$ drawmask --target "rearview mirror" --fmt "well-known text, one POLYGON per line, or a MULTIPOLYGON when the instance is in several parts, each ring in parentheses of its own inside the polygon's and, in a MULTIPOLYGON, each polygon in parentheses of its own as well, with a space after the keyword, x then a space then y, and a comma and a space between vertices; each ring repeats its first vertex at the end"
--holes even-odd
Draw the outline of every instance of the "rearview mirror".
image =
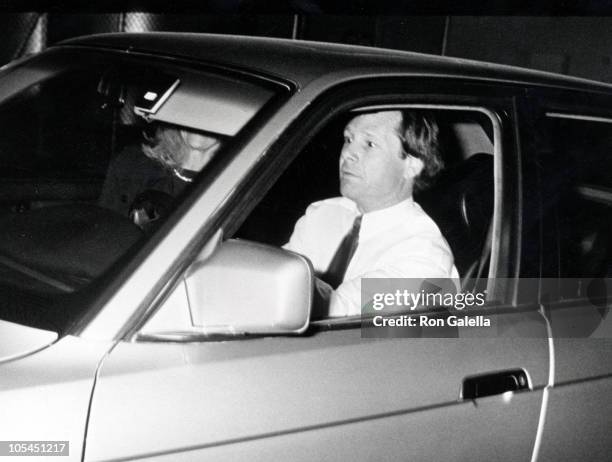
POLYGON ((242 240, 228 240, 220 245, 210 257, 194 263, 185 278, 185 285, 193 327, 207 334, 275 334, 304 332, 308 325, 313 293, 314 273, 310 261, 303 256, 274 247, 242 240))

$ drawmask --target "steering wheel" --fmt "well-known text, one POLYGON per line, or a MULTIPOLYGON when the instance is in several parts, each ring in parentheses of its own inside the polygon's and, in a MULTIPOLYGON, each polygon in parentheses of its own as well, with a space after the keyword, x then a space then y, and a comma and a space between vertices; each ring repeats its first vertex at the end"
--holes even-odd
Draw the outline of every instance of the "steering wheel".
POLYGON ((163 192, 155 190, 147 190, 137 196, 130 207, 129 216, 133 223, 145 231, 151 231, 157 227, 161 222, 170 212, 173 200, 172 196, 163 192))

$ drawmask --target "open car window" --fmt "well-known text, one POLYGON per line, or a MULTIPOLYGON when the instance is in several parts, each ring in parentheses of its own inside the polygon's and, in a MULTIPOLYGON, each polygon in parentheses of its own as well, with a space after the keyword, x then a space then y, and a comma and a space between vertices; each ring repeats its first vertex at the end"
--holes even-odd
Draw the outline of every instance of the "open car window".
POLYGON ((275 94, 273 89, 254 80, 167 64, 160 60, 109 53, 73 50, 59 50, 46 53, 5 72, 0 80, 0 121, 3 127, 0 152, 0 319, 64 332, 87 312, 88 296, 99 290, 102 279, 130 260, 135 252, 172 212, 206 170, 230 148, 245 126, 254 119, 275 94))
MULTIPOLYGON (((488 275, 494 210, 494 159, 497 154, 492 120, 485 111, 450 106, 446 109, 428 110, 436 120, 440 130, 439 139, 444 167, 429 187, 413 194, 415 201, 436 224, 452 251, 454 262, 466 290, 473 290, 478 279, 486 279, 488 275)), ((306 144, 293 163, 289 166, 238 229, 233 236, 281 247, 289 242, 298 222, 311 204, 340 196, 339 159, 343 143, 343 132, 349 121, 357 115, 369 112, 367 108, 339 115, 332 120, 306 144)), ((316 252, 314 266, 317 276, 325 277, 326 253, 316 252)), ((328 243, 323 237, 317 245, 323 250, 328 243)))

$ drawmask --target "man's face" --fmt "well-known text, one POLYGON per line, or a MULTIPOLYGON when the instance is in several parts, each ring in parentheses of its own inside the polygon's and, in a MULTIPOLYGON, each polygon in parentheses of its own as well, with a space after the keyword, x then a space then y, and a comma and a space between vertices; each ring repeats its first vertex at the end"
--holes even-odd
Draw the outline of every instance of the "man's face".
POLYGON ((340 158, 340 185, 342 195, 355 201, 363 213, 388 207, 412 196, 412 180, 422 169, 422 162, 410 156, 402 159, 402 147, 398 131, 402 117, 400 111, 387 111, 357 116, 351 120, 344 131, 344 143, 340 158))

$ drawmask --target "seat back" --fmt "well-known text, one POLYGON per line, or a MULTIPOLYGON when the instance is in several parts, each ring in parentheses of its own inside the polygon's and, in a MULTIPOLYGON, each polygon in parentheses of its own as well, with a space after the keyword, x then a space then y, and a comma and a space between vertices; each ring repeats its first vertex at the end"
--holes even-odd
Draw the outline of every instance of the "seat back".
POLYGON ((416 199, 427 213, 437 224, 450 246, 454 256, 455 265, 463 278, 471 267, 480 259, 486 240, 493 212, 494 185, 493 174, 493 155, 485 153, 477 153, 463 161, 443 171, 440 175, 437 182, 429 189, 419 194, 416 199))

